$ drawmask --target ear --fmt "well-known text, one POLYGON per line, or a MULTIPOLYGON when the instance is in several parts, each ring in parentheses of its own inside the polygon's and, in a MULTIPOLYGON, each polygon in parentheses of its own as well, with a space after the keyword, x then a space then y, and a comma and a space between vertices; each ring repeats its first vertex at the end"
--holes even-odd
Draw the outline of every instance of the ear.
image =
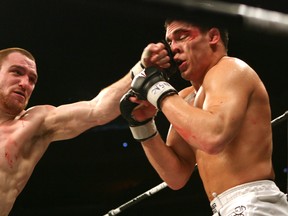
POLYGON ((217 44, 221 38, 219 30, 216 28, 211 28, 208 33, 210 41, 211 46, 213 44, 217 44))

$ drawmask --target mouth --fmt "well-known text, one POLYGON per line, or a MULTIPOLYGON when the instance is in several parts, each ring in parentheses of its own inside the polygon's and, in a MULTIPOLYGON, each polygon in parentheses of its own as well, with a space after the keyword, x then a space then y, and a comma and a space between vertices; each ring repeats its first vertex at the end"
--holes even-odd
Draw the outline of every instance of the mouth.
POLYGON ((22 98, 26 99, 26 96, 24 92, 19 90, 15 90, 14 93, 15 94, 21 97, 22 98))
POLYGON ((186 66, 184 65, 186 65, 186 61, 182 60, 177 60, 176 63, 181 73, 184 71, 186 66))

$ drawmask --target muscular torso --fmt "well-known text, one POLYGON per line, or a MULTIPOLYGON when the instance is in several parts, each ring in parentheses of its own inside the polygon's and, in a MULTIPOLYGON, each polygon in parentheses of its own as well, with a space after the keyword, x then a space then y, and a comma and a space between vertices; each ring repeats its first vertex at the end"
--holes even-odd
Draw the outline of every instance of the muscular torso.
POLYGON ((44 114, 43 109, 39 107, 27 112, 19 118, 9 121, 3 122, 0 126, 0 216, 7 216, 10 211, 11 210, 16 198, 23 189, 32 173, 35 166, 49 145, 49 141, 44 138, 39 132, 41 132, 40 127, 42 124, 44 114))
MULTIPOLYGON (((252 78, 254 83, 254 88, 249 98, 246 111, 239 129, 236 134, 229 143, 226 144, 221 151, 214 154, 209 154, 206 152, 192 147, 194 152, 200 175, 209 200, 213 199, 212 195, 213 191, 219 194, 228 189, 237 185, 257 180, 268 179, 274 179, 274 173, 271 160, 272 150, 272 137, 270 119, 270 108, 268 96, 264 87, 258 78, 255 73, 252 78)), ((202 86, 196 93, 193 87, 188 88, 186 91, 186 99, 190 105, 203 109, 205 103, 206 97, 205 87, 202 86)))
MULTIPOLYGON (((199 150, 195 150, 195 154, 199 172, 201 176, 208 197, 212 201, 212 193, 215 192, 219 194, 228 189, 237 185, 257 180, 270 179, 274 179, 274 174, 271 161, 272 145, 271 127, 269 127, 270 119, 266 117, 270 115, 267 102, 263 101, 255 101, 250 104, 243 123, 238 133, 231 142, 226 145, 222 151, 214 155, 208 154, 199 150)), ((260 91, 258 89, 252 97, 259 97, 259 94, 264 94, 260 91)), ((195 104, 201 104, 201 101, 196 101, 195 104)))

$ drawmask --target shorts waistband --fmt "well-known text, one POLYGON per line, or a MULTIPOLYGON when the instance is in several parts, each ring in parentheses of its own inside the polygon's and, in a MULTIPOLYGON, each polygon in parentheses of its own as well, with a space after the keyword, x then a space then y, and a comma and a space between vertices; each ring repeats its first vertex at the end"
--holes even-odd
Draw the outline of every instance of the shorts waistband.
POLYGON ((213 213, 217 213, 222 206, 223 206, 230 201, 244 194, 251 192, 263 191, 272 189, 275 190, 280 190, 272 180, 259 180, 261 181, 256 181, 239 185, 227 190, 220 194, 213 193, 211 194, 215 197, 214 198, 210 203, 213 213))

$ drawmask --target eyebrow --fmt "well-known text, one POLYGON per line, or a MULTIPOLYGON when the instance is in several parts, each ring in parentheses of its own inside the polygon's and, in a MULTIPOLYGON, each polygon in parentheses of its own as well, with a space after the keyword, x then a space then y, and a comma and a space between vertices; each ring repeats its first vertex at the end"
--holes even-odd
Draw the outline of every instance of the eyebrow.
POLYGON ((10 69, 17 69, 31 72, 28 74, 30 74, 34 77, 35 81, 35 84, 37 82, 38 78, 38 73, 37 75, 36 71, 27 69, 28 68, 18 65, 12 65, 11 64, 10 69))

